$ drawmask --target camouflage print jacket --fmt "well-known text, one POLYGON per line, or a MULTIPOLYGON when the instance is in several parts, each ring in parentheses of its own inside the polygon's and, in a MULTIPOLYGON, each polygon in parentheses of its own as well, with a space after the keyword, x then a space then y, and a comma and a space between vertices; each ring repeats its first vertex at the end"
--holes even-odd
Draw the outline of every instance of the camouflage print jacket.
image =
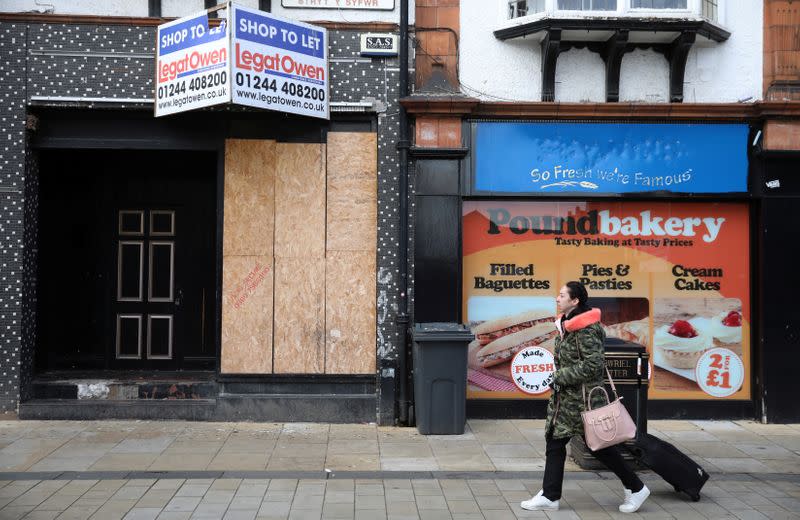
MULTIPOLYGON (((555 358, 556 370, 554 374, 554 382, 560 390, 551 394, 547 409, 546 434, 552 430, 552 438, 567 438, 584 433, 581 412, 585 410, 582 388, 584 385, 587 396, 592 388, 603 385, 604 359, 604 344, 605 334, 600 324, 601 314, 599 309, 594 308, 562 322, 563 326, 562 335, 557 336, 555 342, 555 358)), ((605 397, 599 390, 592 395, 592 407, 606 405, 605 397)))

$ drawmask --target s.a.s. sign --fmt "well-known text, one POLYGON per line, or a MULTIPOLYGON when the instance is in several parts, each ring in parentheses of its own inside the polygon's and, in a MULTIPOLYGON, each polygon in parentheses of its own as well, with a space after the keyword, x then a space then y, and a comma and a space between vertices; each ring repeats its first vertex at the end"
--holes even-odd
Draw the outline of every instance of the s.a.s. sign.
POLYGON ((747 148, 748 126, 743 124, 533 123, 498 122, 475 122, 474 170, 472 193, 535 193, 540 194, 573 192, 605 194, 647 192, 714 193, 747 192, 747 148))

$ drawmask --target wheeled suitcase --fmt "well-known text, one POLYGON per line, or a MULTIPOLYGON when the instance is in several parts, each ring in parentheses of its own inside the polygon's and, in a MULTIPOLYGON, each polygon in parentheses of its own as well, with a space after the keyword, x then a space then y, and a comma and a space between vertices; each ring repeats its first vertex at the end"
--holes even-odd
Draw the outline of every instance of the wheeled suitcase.
POLYGON ((693 501, 698 501, 700 497, 700 492, 710 475, 699 465, 671 444, 650 434, 640 434, 634 442, 624 444, 637 460, 651 469, 674 487, 675 491, 687 493, 693 501))

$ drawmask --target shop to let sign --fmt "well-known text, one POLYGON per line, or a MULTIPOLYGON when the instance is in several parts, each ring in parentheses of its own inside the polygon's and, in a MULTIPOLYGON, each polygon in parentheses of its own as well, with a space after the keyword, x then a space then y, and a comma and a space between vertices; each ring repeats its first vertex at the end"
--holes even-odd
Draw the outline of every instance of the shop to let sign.
POLYGON ((231 102, 237 104, 325 119, 329 117, 328 43, 326 29, 299 22, 284 19, 253 9, 228 3, 230 25, 223 21, 217 28, 209 28, 207 15, 205 11, 159 26, 158 30, 155 117, 231 102))
POLYGON ((209 28, 207 12, 203 11, 159 26, 157 33, 155 108, 156 117, 224 103, 231 101, 230 85, 228 28, 225 22, 214 28, 209 28))
POLYGON ((233 103, 326 119, 329 119, 327 49, 327 30, 303 23, 283 20, 264 12, 234 5, 232 11, 234 57, 232 71, 234 78, 233 103))
POLYGON ((606 194, 667 192, 690 193, 742 193, 747 191, 747 146, 748 126, 744 124, 661 124, 480 122, 474 125, 475 147, 473 193, 521 194, 578 193, 606 194))

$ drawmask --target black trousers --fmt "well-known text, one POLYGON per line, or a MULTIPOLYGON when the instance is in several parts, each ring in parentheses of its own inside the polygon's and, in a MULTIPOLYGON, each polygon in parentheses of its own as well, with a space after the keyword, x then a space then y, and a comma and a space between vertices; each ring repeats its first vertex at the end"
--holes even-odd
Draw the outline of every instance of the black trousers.
MULTIPOLYGON (((553 501, 561 498, 566 456, 566 447, 571 438, 553 439, 551 433, 546 436, 546 460, 543 484, 543 495, 548 499, 553 501)), ((635 492, 640 491, 644 485, 636 474, 624 460, 617 446, 611 446, 591 453, 609 468, 622 482, 625 488, 635 492)))

